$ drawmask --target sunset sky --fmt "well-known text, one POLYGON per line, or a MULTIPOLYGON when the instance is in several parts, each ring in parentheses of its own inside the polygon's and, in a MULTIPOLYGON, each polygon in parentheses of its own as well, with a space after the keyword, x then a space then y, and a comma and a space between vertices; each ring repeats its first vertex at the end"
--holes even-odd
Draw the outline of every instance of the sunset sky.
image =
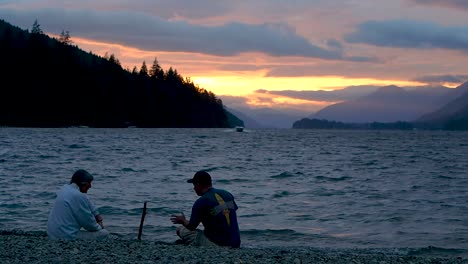
POLYGON ((62 30, 69 31, 73 42, 81 49, 101 55, 114 54, 126 69, 141 68, 143 60, 150 67, 155 57, 165 70, 172 66, 184 77, 190 77, 193 82, 221 97, 227 106, 241 105, 255 107, 295 108, 304 111, 313 112, 333 102, 315 98, 309 91, 338 89, 354 85, 386 85, 413 86, 429 84, 445 84, 453 87, 468 79, 468 1, 460 0, 206 0, 135 0, 131 1, 115 0, 0 0, 0 18, 18 27, 30 30, 36 18, 44 32, 52 36, 60 34, 62 30))

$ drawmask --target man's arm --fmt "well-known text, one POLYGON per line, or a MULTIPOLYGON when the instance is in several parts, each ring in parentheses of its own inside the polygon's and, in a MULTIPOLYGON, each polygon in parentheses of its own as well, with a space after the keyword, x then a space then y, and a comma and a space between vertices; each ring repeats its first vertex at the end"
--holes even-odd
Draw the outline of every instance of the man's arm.
POLYGON ((89 201, 86 196, 81 196, 72 206, 73 215, 77 220, 80 225, 85 229, 89 231, 96 231, 102 229, 102 227, 96 222, 96 218, 93 214, 89 205, 89 201))
POLYGON ((171 221, 175 224, 180 224, 190 230, 195 230, 200 223, 201 222, 198 217, 198 214, 194 212, 194 210, 192 207, 192 214, 190 218, 190 221, 186 219, 185 215, 183 213, 180 215, 172 215, 171 217, 171 221))
POLYGON ((90 208, 92 213, 95 217, 96 223, 100 225, 103 229, 104 227, 103 222, 103 218, 99 213, 95 205, 88 196, 85 197, 88 199, 89 205, 90 208))

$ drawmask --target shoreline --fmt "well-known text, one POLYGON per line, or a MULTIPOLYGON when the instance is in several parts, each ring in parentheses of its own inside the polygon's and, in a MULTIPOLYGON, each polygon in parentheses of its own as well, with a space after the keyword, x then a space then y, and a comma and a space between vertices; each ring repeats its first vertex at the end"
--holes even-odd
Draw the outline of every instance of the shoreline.
POLYGON ((468 264, 468 258, 464 256, 452 256, 410 255, 395 251, 382 252, 358 249, 333 249, 298 247, 246 248, 233 249, 225 248, 195 247, 155 241, 110 239, 102 241, 58 241, 49 240, 43 232, 0 231, 0 258, 2 263, 129 263, 259 263, 318 263, 408 263, 435 263, 444 264, 459 263, 468 264))

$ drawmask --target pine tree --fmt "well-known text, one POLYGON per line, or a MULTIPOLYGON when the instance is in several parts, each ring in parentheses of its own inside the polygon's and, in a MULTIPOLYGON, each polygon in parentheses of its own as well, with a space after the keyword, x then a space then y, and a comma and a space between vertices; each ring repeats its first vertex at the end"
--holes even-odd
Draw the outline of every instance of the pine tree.
POLYGON ((69 31, 65 31, 63 29, 60 35, 58 40, 62 43, 67 45, 71 45, 73 43, 70 37, 69 31))
POLYGON ((164 77, 164 72, 162 68, 159 64, 157 58, 155 57, 153 64, 149 72, 149 76, 156 79, 163 79, 164 77))
POLYGON ((32 27, 31 33, 34 34, 44 34, 41 28, 40 27, 39 23, 38 23, 37 19, 36 19, 32 27))
POLYGON ((141 66, 139 74, 144 76, 148 76, 148 70, 146 64, 146 63, 147 62, 143 61, 142 66, 141 66))
POLYGON ((114 54, 111 54, 108 60, 113 63, 117 64, 117 65, 121 66, 121 64, 119 60, 118 60, 114 54))

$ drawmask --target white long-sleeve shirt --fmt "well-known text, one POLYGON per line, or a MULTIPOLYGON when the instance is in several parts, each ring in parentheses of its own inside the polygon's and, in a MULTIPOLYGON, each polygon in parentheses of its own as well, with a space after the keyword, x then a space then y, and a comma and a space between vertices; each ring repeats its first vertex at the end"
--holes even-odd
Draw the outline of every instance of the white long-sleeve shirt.
POLYGON ((88 198, 86 194, 80 192, 79 188, 75 183, 64 185, 58 193, 54 205, 49 214, 47 226, 47 231, 49 238, 56 239, 75 239, 81 227, 88 231, 97 231, 103 228, 96 223, 95 216, 97 211, 93 203, 88 198))

